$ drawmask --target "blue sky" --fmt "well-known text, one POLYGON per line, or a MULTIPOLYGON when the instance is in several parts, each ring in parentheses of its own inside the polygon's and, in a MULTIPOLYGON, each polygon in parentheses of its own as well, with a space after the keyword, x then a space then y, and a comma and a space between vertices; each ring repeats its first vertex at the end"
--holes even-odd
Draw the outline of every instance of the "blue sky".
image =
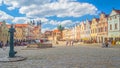
POLYGON ((48 30, 52 30, 56 28, 59 24, 63 25, 65 27, 73 26, 76 23, 80 23, 82 21, 86 20, 87 17, 90 21, 95 15, 95 17, 99 17, 100 12, 105 12, 106 14, 110 14, 110 13, 113 8, 118 9, 120 9, 120 0, 88 0, 31 0, 33 1, 27 0, 12 0, 14 1, 8 0, 0 0, 0 21, 5 20, 6 20, 6 22, 10 24, 13 23, 26 23, 30 21, 31 20, 36 20, 34 21, 41 20, 42 22, 42 31, 48 30))

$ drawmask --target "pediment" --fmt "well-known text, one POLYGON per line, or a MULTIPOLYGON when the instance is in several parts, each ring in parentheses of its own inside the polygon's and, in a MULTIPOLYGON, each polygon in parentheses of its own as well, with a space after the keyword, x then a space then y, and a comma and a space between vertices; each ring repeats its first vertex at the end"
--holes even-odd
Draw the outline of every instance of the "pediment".
POLYGON ((113 9, 109 16, 112 16, 117 14, 113 9))

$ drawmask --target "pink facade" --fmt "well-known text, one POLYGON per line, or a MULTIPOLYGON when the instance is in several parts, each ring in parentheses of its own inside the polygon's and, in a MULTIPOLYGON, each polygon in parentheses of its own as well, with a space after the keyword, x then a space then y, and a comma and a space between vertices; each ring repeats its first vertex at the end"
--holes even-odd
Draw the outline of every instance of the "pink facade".
POLYGON ((99 22, 97 26, 98 28, 98 34, 97 32, 98 39, 97 39, 99 43, 104 42, 106 39, 107 41, 108 28, 107 15, 105 13, 101 13, 100 16, 99 22))

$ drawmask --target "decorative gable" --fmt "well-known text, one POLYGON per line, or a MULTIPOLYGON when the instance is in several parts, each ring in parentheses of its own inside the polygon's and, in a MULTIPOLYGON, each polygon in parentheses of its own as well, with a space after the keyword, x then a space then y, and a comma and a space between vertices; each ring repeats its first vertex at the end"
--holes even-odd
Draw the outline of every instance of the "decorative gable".
POLYGON ((112 11, 109 16, 112 16, 117 14, 115 10, 112 10, 112 11))

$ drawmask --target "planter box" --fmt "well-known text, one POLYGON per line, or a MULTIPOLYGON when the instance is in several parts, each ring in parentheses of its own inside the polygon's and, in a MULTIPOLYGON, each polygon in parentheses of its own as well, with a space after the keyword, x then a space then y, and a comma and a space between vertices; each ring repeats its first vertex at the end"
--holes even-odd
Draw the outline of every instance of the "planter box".
POLYGON ((26 47, 28 48, 37 48, 39 46, 36 44, 32 44, 31 46, 31 44, 26 47))
POLYGON ((41 43, 43 44, 38 44, 38 48, 51 48, 52 46, 52 44, 46 43, 41 43))

